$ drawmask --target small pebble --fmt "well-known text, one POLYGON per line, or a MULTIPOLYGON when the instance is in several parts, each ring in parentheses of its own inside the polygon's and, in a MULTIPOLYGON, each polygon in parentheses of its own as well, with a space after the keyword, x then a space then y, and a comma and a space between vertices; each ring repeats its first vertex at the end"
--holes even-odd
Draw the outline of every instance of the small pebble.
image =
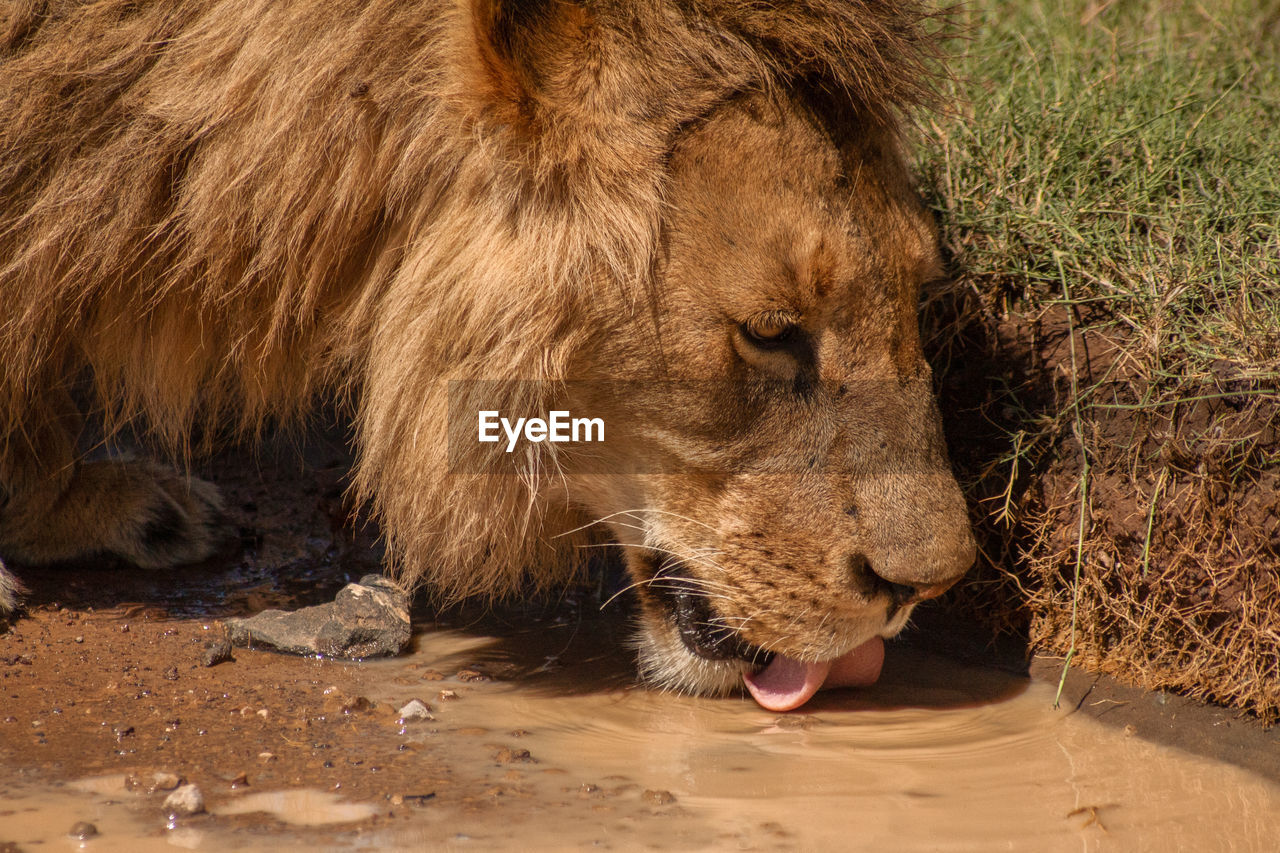
POLYGON ((646 789, 642 794, 642 800, 647 803, 660 806, 669 805, 675 802, 676 798, 670 791, 664 790, 660 790, 646 789))
POLYGON ((438 695, 439 700, 444 701, 454 700, 458 698, 458 693, 453 690, 448 689, 440 691, 438 695))
POLYGON ((456 677, 459 681, 471 683, 472 682, 481 682, 490 680, 488 676, 474 669, 463 669, 457 672, 456 677))
POLYGON ((263 751, 258 754, 258 760, 265 762, 269 762, 275 760, 276 756, 272 753, 267 751, 263 751))
POLYGON ((164 808, 168 814, 175 816, 184 816, 198 814, 205 810, 203 794, 195 784, 188 784, 178 788, 168 795, 164 802, 164 808))
POLYGON ((408 702, 397 711, 398 717, 401 722, 405 722, 421 720, 429 721, 434 719, 429 706, 420 700, 415 698, 408 702))
POLYGON ((84 637, 79 635, 74 637, 74 642, 81 645, 84 641, 84 637))
POLYGON ((216 623, 211 630, 212 636, 205 642, 201 656, 201 663, 206 667, 211 667, 224 662, 233 660, 232 653, 232 646, 229 633, 225 626, 221 623, 216 623))
POLYGON ((167 680, 177 680, 179 677, 179 673, 176 666, 170 666, 163 671, 163 678, 167 680))
POLYGON ((514 749, 507 747, 502 747, 494 756, 494 761, 499 764, 522 763, 528 763, 534 761, 528 749, 514 749))
POLYGON ((93 823, 81 821, 73 825, 68 833, 70 837, 79 840, 86 840, 99 835, 99 831, 93 823))
POLYGON ((170 772, 160 771, 153 774, 153 783, 151 787, 152 792, 159 791, 171 791, 179 787, 183 781, 178 775, 170 772))

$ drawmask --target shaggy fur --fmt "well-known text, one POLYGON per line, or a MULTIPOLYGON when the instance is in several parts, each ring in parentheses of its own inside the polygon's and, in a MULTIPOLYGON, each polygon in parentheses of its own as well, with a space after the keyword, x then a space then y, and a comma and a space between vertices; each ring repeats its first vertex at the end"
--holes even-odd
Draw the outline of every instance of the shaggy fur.
POLYGON ((400 577, 458 594, 501 594, 526 574, 550 584, 572 571, 594 528, 559 537, 601 513, 571 498, 545 443, 521 457, 518 476, 446 473, 447 379, 503 379, 508 412, 546 411, 560 379, 608 373, 598 343, 611 318, 650 319, 663 303, 663 254, 674 149, 728 105, 754 98, 778 125, 825 124, 833 140, 858 130, 869 167, 892 173, 892 196, 908 195, 892 130, 897 112, 928 97, 934 41, 914 0, 625 0, 519 2, 416 0, 17 0, 0 9, 0 488, 0 552, 35 563, 63 555, 48 543, 76 529, 76 519, 31 509, 67 500, 104 508, 81 550, 113 550, 147 566, 206 554, 218 500, 204 485, 117 462, 114 486, 76 460, 72 384, 86 380, 107 427, 143 429, 172 452, 186 453, 194 435, 216 436, 296 419, 324 395, 347 399, 356 415, 357 494, 372 503, 400 577), (162 554, 156 526, 190 545, 182 554, 162 554), (118 508, 107 496, 124 489, 133 502, 118 508))

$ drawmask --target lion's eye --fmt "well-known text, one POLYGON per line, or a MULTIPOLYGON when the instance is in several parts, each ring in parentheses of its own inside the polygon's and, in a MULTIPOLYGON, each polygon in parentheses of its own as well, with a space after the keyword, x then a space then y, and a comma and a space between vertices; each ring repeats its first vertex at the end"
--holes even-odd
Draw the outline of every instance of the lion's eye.
POLYGON ((740 325, 742 336, 753 345, 762 349, 771 349, 785 347, 795 339, 799 331, 797 324, 785 318, 771 317, 757 318, 740 325))

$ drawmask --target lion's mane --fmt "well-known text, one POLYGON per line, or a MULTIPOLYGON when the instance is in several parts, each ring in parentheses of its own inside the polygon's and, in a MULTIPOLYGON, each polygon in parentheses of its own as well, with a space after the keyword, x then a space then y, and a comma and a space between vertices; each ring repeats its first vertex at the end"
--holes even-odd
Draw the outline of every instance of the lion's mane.
MULTIPOLYGON (((513 396, 560 380, 587 333, 581 318, 601 288, 617 288, 627 300, 644 300, 660 227, 665 157, 682 129, 736 92, 787 88, 801 77, 881 124, 930 94, 935 46, 927 9, 913 0, 602 0, 582 3, 362 0, 12 0, 0 16, 0 474, 22 467, 59 416, 48 394, 88 375, 109 426, 142 425, 163 445, 181 454, 194 434, 294 420, 324 394, 349 399, 356 417, 356 492, 371 501, 403 578, 429 577, 450 593, 501 593, 529 567, 544 583, 573 568, 580 537, 548 534, 574 525, 552 500, 554 463, 533 452, 521 460, 523 477, 445 474, 446 379, 508 379, 513 396)), ((537 400, 511 400, 508 410, 544 410, 537 400)))

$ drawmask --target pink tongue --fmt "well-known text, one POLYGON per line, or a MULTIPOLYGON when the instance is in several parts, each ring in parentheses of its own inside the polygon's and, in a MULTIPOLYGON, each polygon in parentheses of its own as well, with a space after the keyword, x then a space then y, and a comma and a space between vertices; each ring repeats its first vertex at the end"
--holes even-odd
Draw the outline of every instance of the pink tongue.
POLYGON ((743 675, 746 687, 760 705, 771 711, 788 711, 799 707, 806 702, 821 688, 870 685, 878 679, 884 658, 884 641, 877 637, 855 648, 841 657, 828 661, 813 663, 802 662, 778 654, 761 672, 743 675))

